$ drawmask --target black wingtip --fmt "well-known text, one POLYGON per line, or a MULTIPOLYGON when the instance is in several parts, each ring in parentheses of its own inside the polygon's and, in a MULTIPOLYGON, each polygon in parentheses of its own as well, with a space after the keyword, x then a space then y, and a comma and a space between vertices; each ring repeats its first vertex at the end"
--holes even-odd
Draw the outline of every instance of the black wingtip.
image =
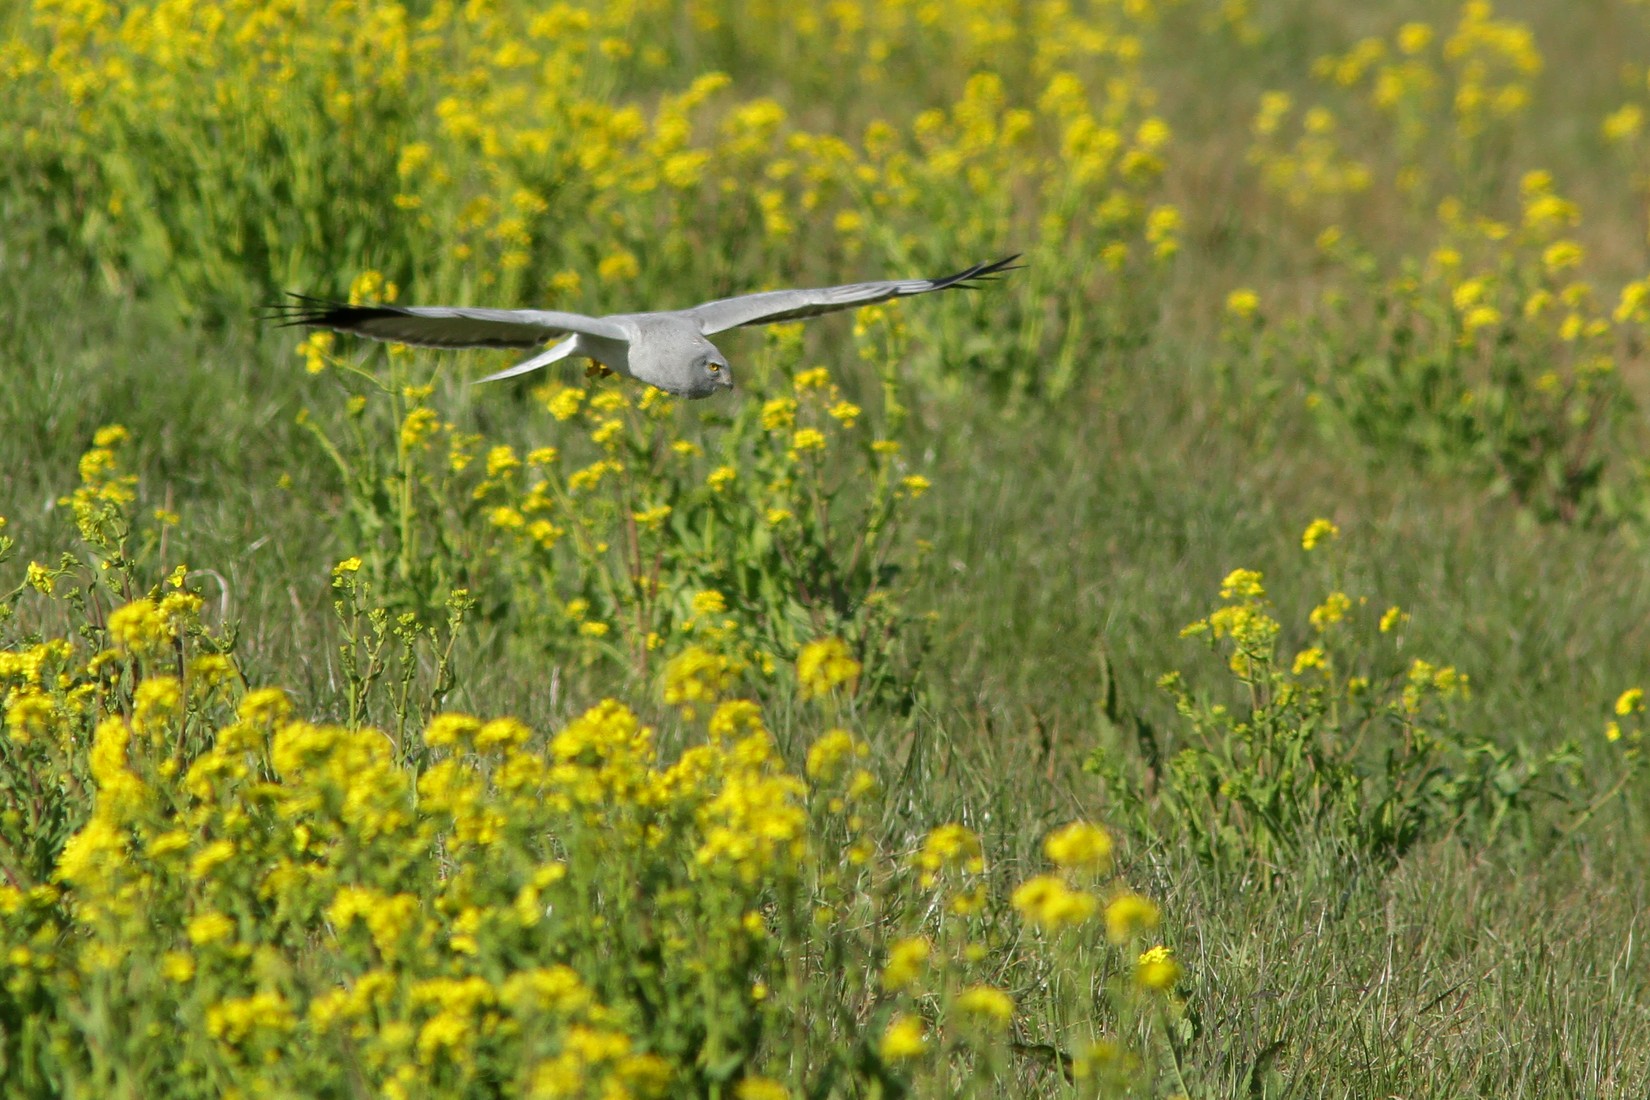
POLYGON ((993 262, 980 263, 948 276, 933 280, 934 289, 960 288, 969 289, 994 281, 1002 274, 1023 268, 1028 265, 1014 263, 1024 254, 1015 253, 993 262))
POLYGON ((290 301, 264 304, 256 315, 260 321, 275 323, 279 327, 294 327, 347 328, 351 325, 376 316, 389 316, 396 312, 392 307, 352 305, 335 300, 288 291, 290 301))

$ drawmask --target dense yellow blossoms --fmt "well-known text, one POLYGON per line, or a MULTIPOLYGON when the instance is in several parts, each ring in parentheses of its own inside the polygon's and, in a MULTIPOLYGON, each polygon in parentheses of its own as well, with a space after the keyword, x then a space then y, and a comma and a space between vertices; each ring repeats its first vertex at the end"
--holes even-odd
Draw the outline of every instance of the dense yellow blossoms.
MULTIPOLYGON (((734 695, 736 667, 720 648, 728 638, 729 597, 701 588, 687 600, 696 640, 665 664, 663 702, 693 726, 669 749, 631 706, 609 699, 546 731, 513 719, 442 713, 391 734, 306 720, 284 690, 245 687, 231 653, 201 620, 202 602, 181 565, 145 592, 131 580, 132 500, 93 500, 100 522, 82 529, 91 561, 30 569, 30 591, 67 602, 113 579, 142 592, 81 633, 106 649, 54 638, 0 654, 6 783, 61 792, 62 816, 27 831, 29 859, 18 861, 20 820, 1 818, 0 950, 7 962, 4 996, 39 1006, 32 1087, 101 1088, 102 1065, 129 1067, 147 1096, 188 1093, 203 1078, 249 1093, 314 1092, 342 1072, 375 1092, 400 1097, 464 1093, 503 1083, 522 1095, 644 1097, 703 1091, 712 1053, 736 1095, 773 1095, 799 1019, 829 1028, 866 994, 887 998, 862 1027, 875 1060, 855 1072, 885 1078, 943 1072, 947 1058, 1001 1054, 1020 1006, 1000 985, 1005 965, 1083 975, 1111 948, 1092 938, 1061 940, 1042 961, 992 951, 1018 938, 1007 910, 993 911, 984 846, 973 830, 952 822, 932 829, 914 854, 887 849, 868 823, 884 813, 867 738, 840 727, 799 748, 793 771, 755 703, 734 695), (820 960, 852 957, 859 984, 831 994, 816 982, 820 960), (88 1015, 128 1021, 94 1063, 88 1015), (146 1053, 164 1031, 176 1057, 158 1063, 146 1053)), ((1085 822, 1055 830, 1045 851, 1081 884, 1058 883, 1091 914, 1113 841, 1085 822)), ((842 698, 862 669, 833 636, 801 647, 797 680, 804 693, 842 698)), ((370 593, 364 557, 342 559, 328 578, 346 626, 370 593)), ((129 476, 120 471, 124 432, 103 432, 82 473, 95 488, 129 476)), ((1143 1014, 1170 985, 1145 969, 1115 1010, 1143 1014)), ((476 467, 492 480, 518 476, 527 466, 508 447, 488 449, 476 467)), ((806 390, 832 401, 829 382, 810 377, 806 390)), ((619 407, 607 393, 588 402, 600 414, 619 407)))
MULTIPOLYGON (((841 261, 888 257, 942 263, 1020 242, 1051 291, 1075 301, 1074 272, 1103 274, 1127 300, 1178 250, 1182 219, 1160 190, 1174 136, 1139 74, 1144 38, 1156 20, 1150 4, 1038 5, 972 0, 955 16, 928 2, 846 3, 801 18, 791 5, 662 0, 536 5, 499 0, 407 6, 395 0, 174 0, 130 13, 108 3, 36 0, 0 46, 0 76, 13 96, 3 133, 46 178, 76 178, 87 196, 73 238, 118 277, 165 289, 186 310, 240 309, 254 291, 325 288, 366 270, 387 275, 351 295, 449 300, 478 292, 495 301, 615 308, 647 291, 676 293, 683 279, 720 285, 723 256, 748 255, 770 271, 840 276, 841 261), (822 120, 807 97, 771 95, 774 79, 841 86, 848 71, 863 105, 888 104, 887 115, 855 108, 822 120), (702 69, 706 54, 724 56, 727 73, 702 69), (670 34, 639 42, 640 27, 672 27, 670 34), (912 76, 928 87, 910 106, 912 76)), ((1071 384, 1072 352, 1029 323, 1012 334, 1022 353, 1057 357, 1046 386, 1071 384)), ((326 337, 304 343, 306 367, 325 369, 326 337)))
MULTIPOLYGON (((141 1019, 175 1018, 189 1062, 255 1088, 292 1088, 312 1064, 293 1052, 328 1050, 391 1095, 417 1082, 466 1082, 502 1072, 529 1094, 653 1096, 687 1081, 706 1018, 688 1027, 683 1048, 646 1029, 623 991, 634 961, 598 947, 610 938, 664 946, 668 981, 716 981, 723 1014, 751 1015, 767 996, 769 924, 760 912, 780 883, 829 882, 839 858, 815 839, 837 814, 784 765, 754 703, 723 702, 706 722, 707 738, 669 765, 659 763, 652 733, 623 705, 608 700, 545 738, 515 721, 440 715, 423 734, 440 756, 418 777, 403 770, 381 734, 296 721, 282 692, 252 691, 170 787, 164 764, 180 731, 174 711, 158 716, 168 740, 136 739, 119 717, 101 723, 93 746, 94 812, 64 847, 49 882, 26 893, 0 885, 0 923, 16 965, 12 989, 69 990, 90 973, 161 978, 103 1005, 141 1019), (73 938, 47 943, 30 929, 72 927, 73 938)), ((916 935, 891 944, 879 983, 887 993, 921 992, 931 965, 954 971, 929 938, 916 935)), ((1051 931, 1091 912, 1097 903, 1044 875, 1016 892, 1015 904, 1051 931)), ((955 993, 956 1027, 986 1039, 1012 1023, 1014 999, 978 980, 955 993)), ((894 1013, 876 1046, 889 1066, 926 1059, 934 1045, 919 1015, 894 1013)), ((979 839, 961 826, 943 826, 925 844, 925 866, 983 870, 979 839)), ((1079 823, 1050 835, 1050 855, 1065 866, 1095 867, 1111 846, 1103 831, 1079 823)), ((1148 908, 1152 919, 1126 918, 1130 929, 1155 926, 1156 909, 1126 893, 1107 910, 1108 926, 1124 904, 1148 908)), ((822 737, 816 761, 854 755, 841 731, 822 737)), ((1164 989, 1173 983, 1143 962, 1140 988, 1164 989)), ((143 680, 138 698, 165 696, 165 680, 143 680)))

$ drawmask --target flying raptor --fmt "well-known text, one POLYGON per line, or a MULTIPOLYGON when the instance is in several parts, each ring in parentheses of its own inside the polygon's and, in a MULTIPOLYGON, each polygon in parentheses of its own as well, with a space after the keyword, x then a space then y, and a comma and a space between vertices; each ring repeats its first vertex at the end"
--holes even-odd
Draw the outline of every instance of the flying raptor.
POLYGON ((734 385, 727 359, 707 337, 736 327, 793 321, 897 298, 954 288, 972 288, 1016 267, 1017 254, 992 263, 982 263, 942 278, 874 281, 821 288, 776 290, 716 300, 682 310, 626 313, 595 317, 562 311, 346 304, 293 294, 293 302, 275 308, 274 316, 285 324, 329 329, 393 343, 452 348, 475 347, 536 348, 560 336, 559 342, 523 362, 478 381, 491 381, 525 374, 570 356, 584 356, 614 371, 684 398, 703 398, 734 385))

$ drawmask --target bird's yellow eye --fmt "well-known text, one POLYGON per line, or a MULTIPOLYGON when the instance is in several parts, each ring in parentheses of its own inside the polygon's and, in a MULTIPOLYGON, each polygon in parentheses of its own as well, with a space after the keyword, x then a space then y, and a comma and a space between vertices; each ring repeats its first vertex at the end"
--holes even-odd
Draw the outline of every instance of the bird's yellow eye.
POLYGON ((714 362, 706 362, 707 369, 712 373, 719 373, 721 369, 721 365, 714 362))

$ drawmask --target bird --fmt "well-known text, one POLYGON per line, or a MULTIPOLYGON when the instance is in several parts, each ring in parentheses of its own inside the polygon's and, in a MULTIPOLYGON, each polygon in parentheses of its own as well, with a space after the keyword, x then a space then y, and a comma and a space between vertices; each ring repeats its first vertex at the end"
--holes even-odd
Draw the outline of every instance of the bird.
POLYGON ((514 366, 477 380, 486 383, 523 375, 571 356, 583 356, 618 374, 632 378, 687 399, 705 398, 733 387, 733 373, 726 357, 707 337, 738 327, 797 321, 827 313, 940 290, 976 287, 1018 267, 1016 254, 994 262, 976 264, 941 278, 871 281, 819 288, 774 290, 714 300, 687 309, 613 314, 600 317, 550 310, 348 304, 297 294, 290 295, 293 301, 272 307, 272 318, 285 325, 326 329, 393 343, 448 348, 488 347, 536 348, 559 336, 553 346, 514 366))

